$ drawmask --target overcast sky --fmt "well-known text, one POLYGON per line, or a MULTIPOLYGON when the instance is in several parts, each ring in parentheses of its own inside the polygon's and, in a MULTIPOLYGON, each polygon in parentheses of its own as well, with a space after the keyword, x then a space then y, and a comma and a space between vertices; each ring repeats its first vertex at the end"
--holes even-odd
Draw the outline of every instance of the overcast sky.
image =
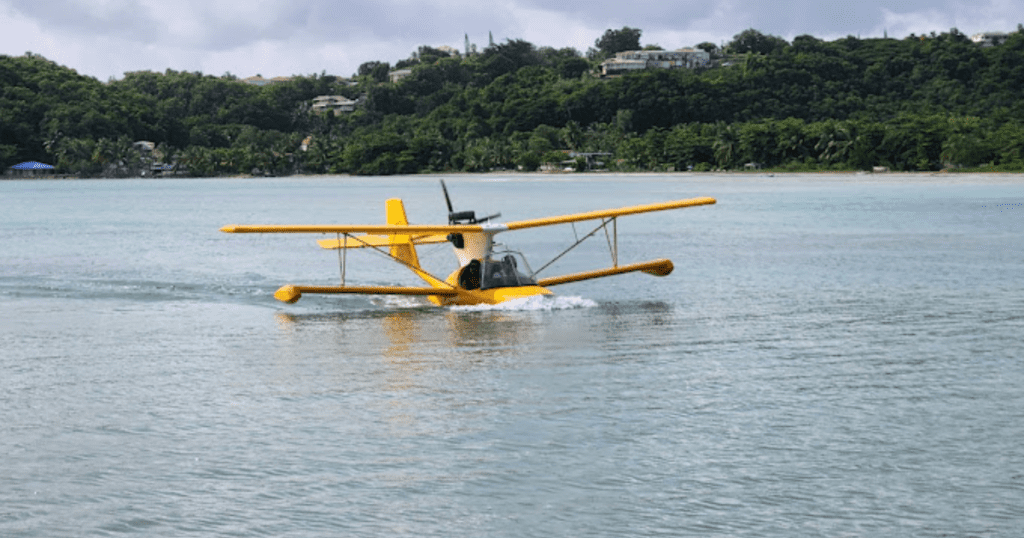
POLYGON ((499 0, 492 3, 463 0, 286 0, 0 0, 0 54, 21 55, 30 51, 104 81, 130 71, 174 69, 220 75, 229 72, 240 77, 323 73, 351 76, 362 62, 377 60, 395 63, 422 45, 447 45, 462 50, 466 33, 481 50, 487 45, 489 31, 497 42, 521 38, 538 46, 573 47, 584 53, 609 28, 633 27, 643 30, 641 43, 676 49, 707 41, 723 44, 747 27, 789 39, 804 33, 829 40, 850 35, 865 37, 898 36, 947 31, 954 26, 968 35, 984 31, 1014 31, 1024 20, 1024 0, 724 0, 717 2, 690 0, 658 1, 499 0))

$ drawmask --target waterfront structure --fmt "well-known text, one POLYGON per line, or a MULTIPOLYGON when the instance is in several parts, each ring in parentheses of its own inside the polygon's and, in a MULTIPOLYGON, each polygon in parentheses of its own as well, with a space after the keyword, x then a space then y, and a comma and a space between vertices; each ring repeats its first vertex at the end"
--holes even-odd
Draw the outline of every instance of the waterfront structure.
POLYGON ((9 167, 5 172, 6 177, 18 178, 37 177, 44 175, 52 175, 56 167, 51 165, 35 161, 27 161, 9 167))

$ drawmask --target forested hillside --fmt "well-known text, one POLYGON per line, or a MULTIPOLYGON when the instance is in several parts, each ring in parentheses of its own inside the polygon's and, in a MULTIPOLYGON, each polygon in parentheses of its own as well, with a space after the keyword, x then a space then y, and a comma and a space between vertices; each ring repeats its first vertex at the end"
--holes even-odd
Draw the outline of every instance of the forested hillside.
POLYGON ((49 161, 62 172, 85 175, 130 174, 139 156, 132 141, 155 141, 159 159, 199 176, 245 173, 333 173, 378 174, 536 168, 540 163, 567 159, 565 150, 611 153, 606 165, 617 170, 734 169, 752 163, 795 170, 850 169, 937 170, 946 167, 985 167, 992 170, 1024 170, 1024 34, 1019 27, 1002 45, 982 48, 957 31, 898 39, 845 39, 829 42, 803 35, 790 42, 751 30, 737 36, 714 67, 698 70, 649 70, 606 80, 594 75, 603 51, 556 50, 513 39, 487 48, 480 54, 459 58, 426 46, 395 66, 410 68, 413 75, 397 83, 385 82, 389 64, 377 61, 364 63, 353 85, 328 75, 296 76, 289 82, 258 87, 234 79, 186 72, 136 72, 106 84, 34 55, 0 58, 0 163, 5 167, 24 160, 49 161), (317 95, 344 95, 363 103, 356 111, 338 116, 313 114, 310 105, 317 95))

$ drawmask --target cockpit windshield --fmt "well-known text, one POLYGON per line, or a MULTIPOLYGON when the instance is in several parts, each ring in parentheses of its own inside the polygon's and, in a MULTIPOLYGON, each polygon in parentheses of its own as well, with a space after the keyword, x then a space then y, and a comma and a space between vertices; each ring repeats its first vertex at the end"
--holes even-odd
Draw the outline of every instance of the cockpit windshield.
POLYGON ((537 285, 532 273, 523 256, 517 252, 506 252, 498 259, 487 259, 482 262, 482 272, 481 289, 537 285))

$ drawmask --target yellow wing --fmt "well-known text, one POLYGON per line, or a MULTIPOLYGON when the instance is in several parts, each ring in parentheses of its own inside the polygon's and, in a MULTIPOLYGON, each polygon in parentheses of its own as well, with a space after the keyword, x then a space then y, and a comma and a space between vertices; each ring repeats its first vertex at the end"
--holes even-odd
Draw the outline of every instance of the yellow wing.
POLYGON ((585 280, 598 278, 639 271, 656 276, 666 276, 673 271, 674 266, 670 260, 664 259, 659 259, 646 262, 641 262, 608 268, 577 273, 562 276, 539 279, 537 283, 539 286, 546 287, 585 280))
MULTIPOLYGON (((356 235, 358 236, 347 237, 343 239, 323 239, 317 241, 321 248, 327 249, 377 247, 387 247, 407 244, 407 242, 394 235, 356 235)), ((446 234, 431 234, 427 235, 416 235, 409 237, 414 245, 442 243, 448 240, 446 234)))
POLYGON ((219 230, 226 233, 354 233, 422 235, 437 234, 483 232, 485 227, 478 225, 226 225, 219 230))
POLYGON ((307 286, 285 285, 275 292, 274 297, 282 302, 294 303, 300 299, 303 293, 318 294, 357 294, 390 295, 437 296, 453 297, 458 295, 458 291, 453 288, 448 289, 421 287, 379 286, 307 286))
POLYGON ((514 230, 582 221, 600 219, 642 213, 705 205, 716 204, 716 199, 708 197, 696 198, 666 202, 631 206, 615 209, 603 210, 558 216, 511 222, 502 225, 508 230, 514 230))
MULTIPOLYGON (((606 218, 704 205, 715 204, 716 200, 707 196, 682 200, 624 207, 620 208, 503 223, 465 224, 451 225, 349 225, 228 225, 220 228, 223 233, 334 233, 345 234, 362 233, 383 236, 378 239, 367 236, 365 240, 369 245, 362 244, 358 246, 386 246, 391 244, 385 234, 400 234, 414 236, 414 243, 443 242, 438 238, 450 233, 491 233, 606 218)), ((341 244, 336 241, 323 248, 339 248, 341 244)), ((344 248, 353 248, 357 245, 346 242, 344 248)))

